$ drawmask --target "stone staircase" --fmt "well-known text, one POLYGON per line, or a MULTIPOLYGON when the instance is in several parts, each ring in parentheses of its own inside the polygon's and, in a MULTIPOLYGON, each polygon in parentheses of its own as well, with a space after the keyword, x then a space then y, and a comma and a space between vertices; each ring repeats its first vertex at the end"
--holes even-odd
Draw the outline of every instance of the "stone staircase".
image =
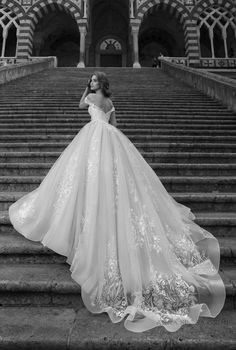
POLYGON ((166 75, 160 69, 100 68, 107 72, 114 96, 113 101, 116 109, 117 127, 128 136, 154 170, 170 194, 179 202, 191 208, 196 217, 196 222, 219 238, 221 250, 220 272, 226 287, 227 297, 224 309, 216 319, 201 318, 195 326, 186 325, 174 333, 169 333, 162 327, 138 334, 127 331, 123 325, 124 321, 118 324, 112 324, 107 314, 92 314, 84 307, 80 297, 80 287, 70 277, 69 265, 65 263, 66 258, 55 253, 40 243, 29 241, 14 230, 10 223, 7 210, 11 203, 38 186, 60 154, 77 133, 90 119, 87 110, 78 109, 81 96, 86 86, 87 79, 94 69, 57 68, 38 73, 9 83, 0 87, 0 303, 0 349, 58 349, 213 349, 236 349, 236 338, 233 329, 236 319, 235 303, 236 297, 236 115, 218 102, 166 75))

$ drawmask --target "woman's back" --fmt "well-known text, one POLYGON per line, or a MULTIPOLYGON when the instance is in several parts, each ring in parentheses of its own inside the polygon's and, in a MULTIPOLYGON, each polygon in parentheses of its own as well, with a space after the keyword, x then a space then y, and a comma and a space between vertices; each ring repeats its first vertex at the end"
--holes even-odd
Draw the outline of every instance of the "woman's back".
POLYGON ((112 101, 109 97, 105 97, 105 96, 99 94, 91 93, 87 95, 88 99, 98 107, 104 111, 106 113, 110 110, 112 109, 113 105, 112 101))

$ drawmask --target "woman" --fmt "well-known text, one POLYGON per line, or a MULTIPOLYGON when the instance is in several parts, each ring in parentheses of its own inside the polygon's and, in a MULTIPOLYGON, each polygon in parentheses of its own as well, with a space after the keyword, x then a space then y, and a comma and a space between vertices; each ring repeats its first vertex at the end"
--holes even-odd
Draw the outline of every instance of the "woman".
POLYGON ((195 324, 200 316, 207 317, 216 317, 222 309, 225 301, 225 287, 218 273, 220 255, 218 241, 213 235, 193 222, 195 217, 189 208, 176 202, 168 193, 153 170, 132 143, 116 126, 115 109, 110 98, 109 83, 105 74, 101 72, 94 72, 89 83, 90 91, 87 87, 80 101, 80 108, 88 108, 91 119, 78 133, 54 164, 38 188, 21 198, 9 208, 10 219, 15 229, 30 240, 38 241, 60 254, 65 255, 70 266, 71 276, 81 287, 81 295, 86 308, 93 313, 107 312, 112 322, 119 322, 127 316, 123 325, 130 331, 141 332, 161 325, 171 332, 177 331, 184 323, 195 324))

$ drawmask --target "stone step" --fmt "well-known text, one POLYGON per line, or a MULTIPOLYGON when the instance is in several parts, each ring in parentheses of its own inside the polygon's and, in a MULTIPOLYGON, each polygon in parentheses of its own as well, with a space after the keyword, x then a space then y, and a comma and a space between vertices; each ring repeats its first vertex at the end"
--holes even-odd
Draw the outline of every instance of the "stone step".
MULTIPOLYGON (((141 154, 148 163, 185 163, 189 164, 196 163, 203 163, 214 164, 218 162, 219 164, 226 163, 235 164, 236 158, 236 153, 228 153, 226 154, 218 152, 146 152, 140 151, 141 154)), ((45 152, 0 152, 0 162, 10 163, 27 162, 33 163, 44 162, 55 162, 59 156, 60 156, 61 152, 45 152)))
MULTIPOLYGON (((39 94, 45 95, 46 98, 52 95, 62 95, 63 93, 68 97, 77 95, 79 91, 84 91, 87 84, 87 77, 82 78, 78 76, 74 78, 68 75, 63 77, 57 76, 56 77, 55 72, 52 73, 48 71, 49 80, 47 85, 37 74, 33 74, 30 79, 24 78, 24 91, 20 91, 19 87, 22 81, 15 84, 11 82, 10 86, 6 86, 1 92, 2 96, 5 96, 5 93, 10 90, 16 92, 16 96, 20 95, 27 96, 27 94, 30 90, 32 96, 39 94)), ((128 79, 123 77, 119 77, 120 81, 112 88, 113 96, 133 96, 137 98, 136 91, 141 91, 145 92, 146 96, 152 97, 157 96, 157 99, 162 94, 167 98, 170 96, 165 93, 165 90, 168 86, 170 91, 184 98, 184 94, 190 95, 198 98, 204 93, 200 93, 191 87, 184 83, 170 84, 177 81, 173 78, 169 79, 165 73, 164 74, 157 83, 155 76, 146 78, 144 74, 142 83, 139 87, 134 79, 128 79), (125 82, 132 88, 128 92, 123 85, 125 82), (155 86, 157 90, 155 92, 150 88, 155 86), (161 93, 157 95, 157 91, 161 93)), ((111 84, 116 81, 117 77, 114 75, 110 78, 111 84)))
MULTIPOLYGON (((134 95, 134 90, 143 90, 149 92, 149 95, 153 95, 156 91, 150 88, 154 84, 160 93, 165 92, 165 88, 168 86, 170 90, 174 91, 180 95, 184 95, 184 92, 188 92, 193 95, 200 95, 197 91, 183 82, 178 81, 176 85, 176 79, 167 75, 165 72, 161 71, 152 73, 147 71, 143 71, 143 67, 141 72, 132 72, 130 71, 126 73, 124 70, 119 72, 107 72, 110 81, 112 86, 112 92, 119 91, 120 96, 126 94, 129 96, 134 95), (134 89, 124 89, 124 82, 134 89), (137 85, 137 79, 142 79, 142 84, 137 85), (117 85, 113 85, 115 81, 117 85)), ((88 76, 93 72, 89 72, 86 67, 83 72, 74 70, 74 76, 68 72, 56 72, 56 70, 47 70, 34 74, 30 77, 24 77, 24 91, 19 91, 24 95, 31 87, 32 93, 42 92, 42 93, 46 91, 50 93, 59 93, 63 91, 62 86, 63 86, 65 92, 71 91, 75 95, 77 91, 86 88, 88 76)), ((17 90, 21 82, 11 82, 10 88, 17 90)), ((8 85, 5 90, 9 89, 8 85)), ((3 96, 5 91, 2 91, 3 96)))
MULTIPOLYGON (((171 107, 161 108, 151 108, 135 107, 125 108, 122 106, 116 106, 115 101, 114 104, 116 110, 117 118, 121 115, 124 116, 128 115, 130 118, 134 118, 140 116, 138 119, 144 116, 150 117, 169 118, 177 119, 186 118, 190 119, 193 121, 197 120, 198 116, 203 118, 203 116, 208 117, 215 117, 219 119, 225 117, 230 120, 234 118, 232 112, 226 113, 228 112, 224 110, 220 111, 219 109, 209 108, 204 107, 201 109, 197 107, 185 108, 181 109, 175 108, 172 111, 171 107)), ((73 110, 71 107, 65 108, 64 103, 59 110, 58 108, 48 109, 45 105, 40 108, 33 108, 24 110, 24 106, 20 109, 16 111, 8 110, 1 112, 0 116, 4 117, 7 116, 10 118, 17 116, 20 118, 24 117, 33 118, 42 116, 42 118, 49 117, 53 117, 57 116, 61 118, 64 116, 73 116, 87 114, 87 108, 79 109, 79 106, 75 106, 73 110)), ((234 123, 234 120, 231 121, 234 123)))
MULTIPOLYGON (((230 212, 236 211, 236 193, 229 192, 221 193, 217 191, 211 193, 204 192, 188 193, 189 192, 183 193, 175 193, 171 192, 169 193, 176 201, 181 203, 189 207, 194 211, 199 212, 213 211, 218 212, 230 212)), ((11 191, 13 192, 0 192, 0 211, 8 210, 9 206, 28 192, 17 192, 11 191)))
MULTIPOLYGON (((191 136, 185 135, 180 136, 176 135, 158 135, 160 134, 153 135, 143 134, 145 135, 133 134, 129 134, 129 139, 133 142, 144 142, 148 141, 153 142, 174 142, 178 143, 179 142, 185 143, 191 142, 202 143, 206 142, 207 143, 236 143, 236 136, 231 136, 227 135, 221 136, 201 136, 195 135, 191 136)), ((27 135, 27 142, 35 142, 39 143, 44 142, 59 142, 57 141, 68 143, 72 140, 75 135, 71 135, 71 133, 64 135, 51 134, 47 135, 37 134, 39 135, 27 135)), ((8 135, 0 135, 0 142, 12 143, 16 143, 21 142, 26 140, 25 135, 8 135)))
MULTIPOLYGON (((18 263, 39 264, 41 263, 46 264, 52 264, 56 263, 58 264, 62 264, 66 263, 66 257, 58 254, 46 247, 41 243, 32 241, 27 239, 22 235, 16 232, 14 233, 0 233, 0 264, 20 264, 18 263)), ((222 255, 227 263, 234 260, 234 240, 229 237, 227 242, 226 239, 222 243, 222 255)))
MULTIPOLYGON (((142 66, 142 71, 133 70, 136 72, 122 70, 122 71, 110 72, 106 71, 112 86, 112 91, 116 90, 121 94, 132 95, 134 91, 131 89, 124 89, 123 83, 125 82, 136 89, 141 89, 148 91, 150 95, 155 94, 154 90, 150 89, 149 84, 156 83, 156 87, 163 93, 163 86, 169 86, 170 90, 173 90, 182 95, 184 91, 195 93, 196 91, 183 82, 178 81, 178 87, 182 88, 177 90, 177 84, 173 84, 173 81, 177 81, 172 77, 168 76, 165 72, 161 71, 151 72, 146 70, 144 71, 142 66), (142 84, 137 85, 137 79, 143 79, 142 84), (123 90, 119 88, 123 85, 123 90), (116 82, 116 85, 115 85, 111 82, 116 82)), ((61 86, 63 86, 65 91, 71 90, 75 94, 77 89, 85 88, 85 84, 87 84, 88 75, 94 72, 86 68, 82 72, 74 67, 74 75, 70 74, 72 72, 64 72, 60 71, 58 72, 54 69, 49 69, 39 73, 34 74, 30 77, 23 77, 25 90, 21 92, 24 93, 29 89, 31 84, 32 92, 45 91, 53 93, 62 91, 61 86), (37 80, 38 85, 35 84, 37 80)), ((15 81, 11 83, 11 87, 16 90, 20 83, 15 81)))
MULTIPOLYGON (((16 232, 12 233, 0 233, 0 264, 23 264, 21 263, 28 264, 62 264, 66 263, 66 257, 56 253, 52 250, 44 246, 41 242, 37 242, 27 239, 19 233, 16 232)), ((220 263, 221 266, 231 265, 236 262, 236 237, 218 237, 220 248, 220 256, 221 254, 220 263)))
MULTIPOLYGON (((210 129, 206 130, 195 130, 190 130, 179 128, 180 129, 154 128, 124 128, 116 127, 126 135, 129 136, 129 134, 148 135, 177 135, 175 134, 186 136, 213 136, 211 137, 218 136, 236 136, 236 130, 216 130, 218 129, 212 130, 210 129)), ((17 138, 19 135, 23 135, 26 137, 33 134, 50 135, 54 135, 58 137, 59 134, 62 134, 63 138, 66 135, 76 135, 82 127, 88 123, 83 123, 80 128, 70 127, 72 128, 47 128, 46 126, 43 128, 12 128, 8 129, 0 130, 0 139, 6 135, 15 135, 17 138)))
POLYGON ((47 264, 4 264, 0 266, 0 305, 62 305, 77 305, 81 303, 80 296, 80 287, 71 277, 68 264, 59 263, 47 264))
MULTIPOLYGON (((134 146, 141 151, 155 151, 159 152, 163 151, 165 152, 169 150, 172 151, 182 152, 183 151, 191 151, 198 152, 202 151, 207 152, 236 152, 236 143, 220 143, 222 144, 214 143, 170 143, 153 142, 147 141, 145 142, 135 142, 134 146)), ((32 152, 37 151, 47 151, 45 152, 54 151, 62 151, 68 146, 69 142, 39 142, 35 143, 29 142, 15 143, 17 142, 11 143, 0 143, 0 152, 7 151, 18 151, 28 151, 32 152)))
MULTIPOLYGON (((113 92, 113 96, 111 96, 112 101, 121 103, 126 102, 126 105, 136 102, 142 105, 142 103, 152 105, 152 103, 159 105, 163 102, 164 107, 169 102, 176 101, 177 106, 184 106, 189 107, 194 106, 199 102, 203 105, 210 106, 216 101, 216 106, 222 107, 219 101, 204 95, 199 94, 199 92, 192 93, 188 90, 184 89, 182 94, 175 89, 170 89, 169 96, 166 95, 166 91, 162 91, 155 86, 155 82, 152 84, 148 84, 150 90, 152 86, 155 90, 156 88, 155 95, 142 86, 138 89, 134 86, 130 87, 135 91, 129 94, 121 93, 118 86, 113 92)), ((41 105, 44 101, 50 105, 53 105, 55 101, 61 103, 71 101, 74 103, 79 102, 84 90, 85 89, 76 87, 73 91, 73 86, 63 88, 59 86, 59 90, 55 90, 52 86, 53 91, 48 90, 43 86, 34 88, 33 84, 36 82, 31 82, 31 86, 25 86, 25 92, 20 92, 20 86, 16 87, 11 86, 11 88, 7 90, 5 85, 5 89, 0 91, 1 101, 1 106, 7 107, 7 98, 9 95, 9 102, 13 102, 14 105, 21 105, 24 101, 28 105, 30 100, 37 104, 37 99, 39 99, 39 105, 41 105)), ((166 90, 170 88, 165 85, 166 90)), ((58 81, 58 85, 63 84, 58 81)), ((82 84, 82 82, 78 82, 78 84, 82 84)))
MULTIPOLYGON (((183 110, 184 112, 192 110, 197 112, 204 110, 210 111, 210 113, 221 110, 223 115, 229 116, 233 117, 233 112, 225 109, 223 105, 217 104, 212 101, 203 101, 200 99, 193 102, 189 104, 186 104, 186 101, 176 100, 174 106, 170 105, 170 101, 166 100, 159 101, 151 99, 147 97, 144 99, 139 101, 131 99, 122 100, 118 98, 112 99, 116 109, 120 110, 137 111, 142 108, 145 111, 162 110, 166 111, 176 108, 177 111, 183 110)), ((44 99, 42 103, 39 100, 37 104, 37 99, 30 96, 26 99, 24 104, 20 101, 13 99, 11 105, 10 105, 3 101, 0 102, 0 115, 13 112, 17 114, 22 113, 23 115, 22 107, 27 112, 37 110, 35 111, 46 109, 49 111, 56 111, 78 110, 79 106, 79 96, 81 96, 84 91, 81 91, 81 95, 78 93, 77 99, 71 100, 66 99, 62 101, 58 99, 58 102, 56 95, 54 100, 48 100, 44 99)), ((22 96, 23 100, 25 98, 22 96)), ((40 99, 40 96, 37 97, 40 99)))
MULTIPOLYGON (((221 163, 219 167, 219 163, 214 164, 194 163, 190 164, 180 163, 149 163, 149 164, 155 172, 157 176, 236 176, 236 164, 227 164, 221 163)), ((27 162, 23 163, 22 162, 14 163, 5 163, 1 162, 0 165, 0 172, 1 176, 14 176, 18 175, 23 176, 41 175, 45 176, 53 165, 53 162, 37 162, 31 163, 27 162)))
MULTIPOLYGON (((162 183, 165 187, 167 191, 180 192, 184 191, 191 192, 201 191, 200 192, 206 191, 210 192, 215 191, 232 192, 236 192, 236 177, 230 176, 220 176, 210 177, 202 176, 204 177, 196 176, 160 176, 159 178, 162 183)), ((0 176, 0 191, 31 191, 35 189, 42 181, 44 177, 40 176, 7 176, 9 177, 0 176)))
POLYGON ((216 191, 211 193, 204 192, 202 193, 198 192, 194 193, 185 193, 183 192, 179 193, 175 193, 171 192, 170 195, 178 202, 188 207, 190 207, 193 212, 201 213, 214 211, 215 213, 220 212, 236 212, 236 193, 229 192, 221 193, 216 191))
MULTIPOLYGON (((198 102, 208 104, 210 105, 215 103, 216 106, 222 107, 222 103, 196 90, 193 90, 185 84, 182 85, 182 92, 179 91, 179 87, 174 86, 169 89, 169 86, 163 83, 168 91, 168 96, 162 85, 160 89, 154 80, 153 85, 155 85, 156 90, 153 94, 150 90, 150 86, 146 88, 143 84, 138 90, 135 85, 131 88, 136 90, 131 93, 127 91, 125 92, 121 91, 119 86, 113 90, 112 100, 119 102, 125 103, 128 105, 133 102, 137 102, 138 104, 147 103, 147 102, 161 105, 163 101, 164 106, 168 102, 173 102, 173 97, 176 101, 177 105, 184 102, 186 106, 192 106, 198 102), (138 95, 137 92, 141 92, 138 95)), ((85 86, 81 87, 83 83, 81 80, 76 82, 77 86, 76 87, 71 84, 69 87, 65 86, 65 82, 61 82, 58 78, 56 83, 58 88, 57 90, 54 86, 49 89, 40 82, 33 81, 32 79, 28 85, 24 80, 24 91, 20 90, 22 81, 15 87, 12 83, 8 86, 6 85, 0 89, 1 105, 7 106, 7 96, 9 96, 9 101, 13 102, 17 105, 22 105, 22 102, 34 101, 37 105, 37 98, 42 97, 45 99, 38 101, 39 105, 43 104, 44 101, 52 105, 57 101, 62 102, 72 101, 74 103, 79 102, 76 98, 82 95, 85 86), (54 99, 50 98, 54 95, 54 99), (62 96, 64 100, 60 100, 62 96)), ((174 79, 175 84, 176 86, 176 81, 174 79)))
MULTIPOLYGON (((63 114, 55 113, 55 117, 53 114, 49 114, 45 112, 41 112, 38 116, 32 113, 33 114, 26 119, 23 115, 16 117, 10 116, 6 118, 0 118, 0 127, 7 128, 14 125, 14 128, 18 128, 20 126, 28 127, 32 126, 35 127, 37 126, 41 128, 47 125, 47 127, 53 126, 60 127, 61 125, 68 126, 68 124, 72 126, 76 126, 91 120, 87 113, 72 112, 63 114)), ((116 118, 119 125, 127 124, 130 125, 140 125, 144 127, 151 124, 151 125, 162 126, 166 127, 170 125, 176 124, 177 127, 183 126, 190 127, 188 126, 198 127, 202 127, 209 126, 217 128, 221 125, 226 129, 228 127, 235 127, 236 123, 236 120, 223 120, 223 122, 219 122, 216 117, 214 120, 209 119, 202 121, 196 117, 192 118, 188 118, 178 117, 174 118, 171 116, 167 116, 161 115, 160 117, 155 115, 149 116, 144 111, 140 117, 135 114, 127 116, 121 117, 117 116, 116 118)))
MULTIPOLYGON (((167 87, 171 93, 190 101, 193 101, 185 98, 191 96, 199 99, 202 96, 206 97, 203 93, 199 92, 183 82, 179 82, 176 85, 176 79, 174 78, 169 79, 165 73, 162 76, 158 75, 150 77, 144 76, 139 76, 142 80, 142 84, 137 85, 137 76, 133 79, 127 79, 127 77, 119 77, 120 81, 117 83, 117 76, 113 75, 110 79, 111 85, 113 84, 112 92, 114 97, 134 97, 138 98, 137 92, 143 91, 146 97, 161 99, 159 98, 164 95, 166 99, 170 99, 170 94, 166 94, 167 87), (132 88, 131 90, 124 89, 124 82, 132 88), (161 79, 157 82, 157 78, 161 79), (116 86, 112 83, 115 82, 116 86), (154 86, 156 90, 153 90, 154 86)), ((30 96, 44 95, 47 98, 53 95, 63 95, 69 98, 70 97, 78 95, 78 92, 84 91, 87 84, 87 77, 83 78, 78 76, 74 78, 68 75, 63 77, 55 76, 55 72, 48 72, 49 81, 47 85, 38 75, 33 74, 30 79, 24 78, 24 91, 20 90, 22 80, 15 85, 12 81, 10 85, 1 90, 1 95, 4 97, 7 91, 12 91, 16 93, 16 97, 21 96, 25 96, 26 98, 28 92, 31 92, 30 96)), ((122 71, 121 75, 125 73, 122 71)))
MULTIPOLYGON (((184 106, 190 107, 195 105, 199 102, 200 105, 209 106, 213 105, 227 110, 219 100, 213 99, 208 96, 190 88, 186 85, 182 85, 183 89, 183 93, 181 93, 177 90, 172 88, 170 93, 167 95, 166 91, 163 91, 157 86, 159 93, 152 93, 143 86, 142 89, 142 94, 137 95, 137 94, 127 92, 125 93, 117 88, 113 91, 112 100, 127 106, 134 102, 141 106, 143 105, 150 106, 155 105, 159 106, 166 105, 172 100, 172 96, 177 97, 175 102, 177 106, 183 106, 182 102, 185 102, 184 106)), ((52 94, 58 101, 67 103, 70 99, 74 104, 79 102, 75 97, 81 96, 84 91, 84 87, 82 81, 78 81, 76 91, 71 84, 71 88, 61 86, 63 85, 58 78, 57 82, 59 89, 50 91, 50 95, 44 91, 47 88, 39 85, 35 88, 36 81, 31 81, 29 85, 24 85, 26 91, 20 91, 19 86, 9 85, 7 88, 6 84, 0 91, 1 98, 1 106, 8 107, 6 92, 8 93, 12 91, 15 94, 9 94, 9 100, 13 101, 14 105, 21 106, 23 100, 28 101, 34 101, 37 107, 36 99, 41 96, 43 96, 45 100, 39 100, 37 105, 41 106, 46 101, 50 106, 55 104, 55 100, 50 98, 52 94), (60 96, 64 96, 64 100, 59 100, 60 96)), ((153 84, 157 84, 155 80, 153 84)))
MULTIPOLYGON (((151 111, 155 109, 167 111, 166 110, 174 111, 174 109, 178 110, 189 111, 193 109, 197 114, 200 111, 208 110, 211 115, 214 111, 218 114, 220 110, 223 114, 233 116, 234 112, 223 105, 219 103, 215 103, 215 100, 205 100, 201 98, 194 98, 186 92, 185 98, 178 96, 173 93, 171 97, 167 98, 163 95, 159 98, 148 96, 143 90, 143 99, 135 99, 134 96, 127 96, 123 98, 117 95, 111 99, 115 106, 119 110, 126 109, 130 111, 142 109, 144 110, 151 111), (191 103, 186 103, 186 99, 192 99, 191 103), (174 101, 174 104, 169 104, 174 101)), ((75 94, 67 95, 50 94, 50 98, 41 93, 32 95, 28 91, 26 95, 19 95, 17 98, 17 93, 15 92, 14 97, 9 95, 9 101, 3 97, 0 102, 0 113, 5 112, 14 111, 19 114, 22 110, 22 106, 26 106, 26 111, 40 110, 46 108, 53 111, 67 108, 68 109, 78 109, 80 100, 84 90, 79 91, 75 94)), ((79 110, 87 109, 86 107, 79 110)))
MULTIPOLYGON (((188 105, 185 104, 186 100, 182 100, 178 97, 176 97, 176 103, 172 104, 173 100, 157 100, 153 101, 148 97, 141 101, 137 101, 132 98, 122 101, 118 99, 112 99, 114 105, 117 112, 130 113, 136 114, 137 112, 142 111, 145 113, 150 114, 154 112, 162 112, 166 114, 174 115, 178 114, 179 117, 182 117, 182 112, 184 117, 189 116, 191 119, 192 116, 198 116, 203 119, 204 114, 208 118, 212 118, 215 114, 220 120, 220 115, 227 118, 232 118, 235 114, 233 111, 225 109, 223 105, 218 105, 213 102, 208 103, 201 100, 197 100, 193 103, 188 105), (193 114, 190 114, 192 110, 193 114)), ((51 96, 48 101, 44 96, 39 96, 34 99, 29 97, 25 100, 19 96, 20 102, 15 99, 13 99, 7 103, 1 100, 0 105, 0 115, 4 116, 9 114, 24 115, 23 108, 26 113, 26 117, 30 113, 36 112, 36 114, 43 110, 53 114, 56 112, 60 113, 65 112, 87 112, 87 107, 80 109, 79 106, 79 101, 83 92, 71 99, 69 99, 64 96, 61 97, 51 96), (43 100, 40 104, 39 100, 43 100)))
MULTIPOLYGON (((156 122, 154 123, 164 123, 193 124, 203 124, 220 125, 218 124, 226 125, 231 124, 235 125, 235 116, 229 117, 226 116, 222 118, 222 115, 218 116, 209 115, 201 116, 188 115, 183 116, 165 115, 160 115, 155 111, 157 114, 149 114, 144 110, 139 118, 135 113, 131 114, 120 117, 118 113, 116 115, 117 122, 121 122, 148 123, 156 122)), ((86 121, 90 119, 88 115, 87 111, 78 110, 78 109, 67 111, 55 111, 55 113, 47 113, 43 108, 38 115, 33 112, 31 116, 26 116, 24 111, 17 115, 14 111, 9 115, 4 112, 3 116, 0 115, 0 121, 1 125, 6 124, 19 123, 21 124, 40 123, 44 125, 46 123, 63 123, 65 124, 70 123, 74 124, 82 121, 86 121)))
MULTIPOLYGON (((79 284, 78 284, 72 279, 68 264, 16 264, 2 264, 0 267, 0 306, 29 305, 57 305, 76 306, 81 305, 81 300, 80 293, 81 289, 79 284)), ((224 307, 225 310, 235 309, 236 293, 236 289, 235 285, 236 281, 236 266, 229 265, 219 269, 219 273, 225 285, 227 297, 224 307)))
POLYGON ((130 332, 124 326, 125 317, 120 323, 112 323, 107 313, 93 314, 90 312, 82 304, 77 308, 73 308, 62 306, 53 306, 49 307, 38 306, 0 307, 0 324, 2 325, 0 333, 1 341, 4 346, 4 350, 24 350, 28 349, 43 350, 75 350, 79 349, 84 350, 99 350, 103 349, 130 350, 156 350, 177 349, 206 350, 210 349, 219 350, 231 350, 236 349, 236 336, 234 330, 234 325, 236 322, 236 312, 233 310, 224 310, 215 318, 200 317, 198 321, 195 325, 184 325, 176 332, 171 333, 165 330, 164 327, 156 327, 150 330, 140 333, 130 332))
MULTIPOLYGON (((212 132, 213 131, 221 130, 226 132, 227 130, 236 131, 236 123, 234 124, 221 125, 217 124, 214 125, 210 124, 199 124, 191 123, 191 125, 187 125, 185 122, 181 123, 159 123, 154 120, 151 122, 143 123, 131 121, 129 122, 123 122, 123 119, 118 125, 120 129, 125 128, 129 129, 134 127, 139 128, 147 129, 148 128, 152 129, 153 128, 168 128, 176 130, 180 129, 184 130, 188 130, 188 129, 192 130, 193 128, 197 131, 205 130, 209 130, 210 127, 212 132)), ((6 124, 0 122, 1 134, 5 131, 14 126, 14 129, 21 130, 34 130, 37 128, 44 130, 50 130, 51 129, 59 131, 60 129, 65 130, 65 128, 70 129, 77 129, 82 127, 87 121, 87 123, 91 120, 83 121, 78 120, 78 122, 73 123, 69 122, 51 123, 52 122, 42 123, 32 123, 26 124, 16 123, 15 122, 13 126, 12 123, 6 124)))
MULTIPOLYGON (((235 211, 231 212, 214 212, 208 211, 210 212, 194 212, 195 218, 196 225, 197 224, 213 234, 218 237, 231 237, 235 235, 236 225, 236 220, 235 211)), ((0 211, 0 233, 16 233, 10 222, 8 212, 6 211, 0 211)))
MULTIPOLYGON (((137 89, 133 84, 132 88, 143 92, 137 95, 134 90, 131 94, 127 90, 125 94, 117 85, 117 88, 113 89, 113 94, 110 99, 120 102, 128 104, 134 101, 140 104, 149 102, 160 105, 163 100, 164 105, 169 101, 171 101, 172 96, 176 97, 176 104, 179 105, 184 101, 186 106, 190 106, 195 105, 198 101, 203 104, 210 105, 216 101, 215 105, 222 108, 222 103, 218 100, 213 99, 202 93, 196 90, 192 90, 186 85, 182 85, 183 92, 181 92, 175 87, 171 88, 168 95, 163 89, 159 88, 159 87, 155 80, 151 85, 155 85, 156 89, 155 94, 143 85, 137 89)), ((9 99, 20 105, 22 102, 21 98, 27 101, 37 99, 37 97, 43 96, 46 102, 53 105, 55 100, 49 100, 52 95, 58 100, 63 95, 66 102, 71 99, 75 104, 76 100, 75 98, 82 95, 84 88, 82 80, 77 81, 77 87, 73 86, 62 86, 66 82, 62 82, 57 79, 58 90, 53 86, 49 92, 46 87, 41 82, 35 87, 36 81, 31 81, 29 85, 24 80, 24 91, 20 91, 19 86, 14 86, 11 81, 11 86, 5 86, 0 91, 2 105, 7 106, 7 97, 6 93, 13 92, 13 94, 9 94, 9 99)), ((40 106, 44 102, 39 99, 40 106)), ((169 88, 166 83, 164 87, 169 88)))
MULTIPOLYGON (((140 112, 140 117, 135 113, 119 117, 121 113, 117 113, 116 118, 120 126, 123 123, 139 125, 140 124, 144 126, 149 125, 171 125, 175 124, 178 126, 186 125, 187 126, 209 126, 209 125, 217 127, 220 125, 226 127, 235 127, 236 122, 235 118, 223 119, 220 121, 215 117, 211 119, 210 118, 202 120, 196 116, 186 116, 185 118, 182 116, 170 116, 162 114, 158 115, 158 111, 150 115, 146 111, 140 112)), ((86 111, 65 112, 61 113, 55 111, 54 115, 41 110, 38 115, 34 112, 26 118, 24 113, 16 117, 15 113, 6 118, 4 113, 4 118, 0 118, 0 126, 6 128, 10 126, 14 123, 14 127, 18 127, 18 125, 30 126, 30 125, 42 127, 46 124, 50 126, 57 126, 70 124, 76 126, 81 123, 87 122, 90 118, 86 111)))
MULTIPOLYGON (((147 87, 144 80, 138 88, 136 84, 133 84, 127 81, 124 81, 112 89, 113 94, 112 99, 126 99, 127 102, 133 100, 141 101, 142 100, 152 100, 161 101, 162 99, 165 101, 171 101, 171 97, 175 98, 176 100, 185 102, 189 101, 192 103, 199 100, 204 101, 215 101, 197 90, 192 90, 192 88, 184 83, 176 85, 176 80, 172 80, 174 86, 170 86, 170 84, 164 80, 157 83, 155 77, 153 80, 148 82, 147 87), (127 89, 124 89, 124 84, 127 84, 133 90, 128 92, 127 89), (161 82, 162 86, 158 86, 161 82), (151 90, 155 88, 155 92, 151 90), (169 93, 167 96, 167 88, 169 93)), ((7 93, 12 92, 9 96, 11 100, 14 100, 13 96, 16 96, 15 102, 21 102, 20 97, 31 99, 35 99, 38 97, 43 97, 50 102, 50 97, 59 98, 63 96, 66 101, 70 99, 75 101, 75 98, 82 94, 86 86, 87 82, 78 79, 74 85, 72 81, 68 87, 68 82, 63 81, 58 78, 55 85, 50 86, 50 84, 47 86, 40 81, 35 82, 31 80, 28 85, 24 80, 24 91, 20 91, 20 85, 15 86, 12 83, 10 87, 5 86, 0 92, 3 102, 7 102, 7 93)))

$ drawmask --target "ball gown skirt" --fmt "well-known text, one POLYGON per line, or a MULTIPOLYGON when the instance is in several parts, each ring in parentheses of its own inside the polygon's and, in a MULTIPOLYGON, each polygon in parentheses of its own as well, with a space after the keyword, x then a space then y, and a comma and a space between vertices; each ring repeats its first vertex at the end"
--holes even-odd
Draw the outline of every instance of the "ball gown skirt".
POLYGON ((209 232, 197 225, 194 221, 195 217, 189 208, 175 201, 168 193, 153 170, 130 140, 119 130, 108 122, 114 107, 107 114, 86 97, 85 102, 89 105, 88 109, 91 119, 78 133, 61 154, 38 187, 12 204, 9 209, 10 220, 16 230, 30 240, 38 241, 59 254, 66 256, 70 267, 71 277, 81 286, 81 297, 87 309, 92 313, 107 312, 113 324, 124 319, 125 328, 134 332, 142 332, 157 326, 163 326, 170 332, 176 331, 184 324, 195 324, 200 317, 216 317, 222 309, 225 301, 225 286, 218 272, 220 259, 219 241, 209 232))

